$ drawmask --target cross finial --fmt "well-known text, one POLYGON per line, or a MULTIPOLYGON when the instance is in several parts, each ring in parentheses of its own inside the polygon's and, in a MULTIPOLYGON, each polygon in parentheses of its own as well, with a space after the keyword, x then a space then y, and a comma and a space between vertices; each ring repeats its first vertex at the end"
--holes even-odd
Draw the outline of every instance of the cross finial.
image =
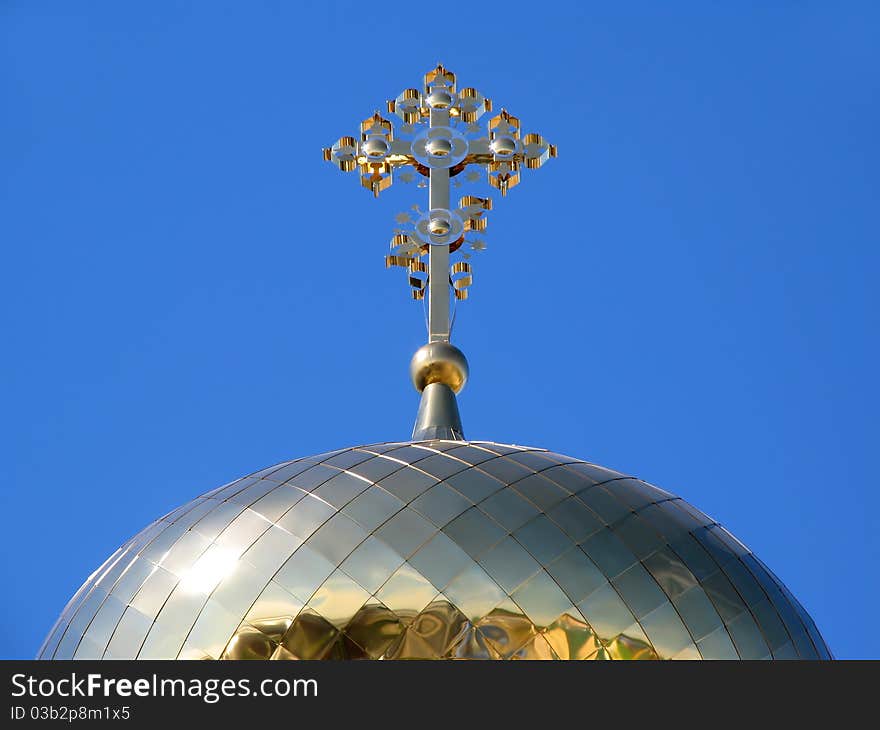
MULTIPOLYGON (((394 170, 400 170, 399 180, 428 188, 428 210, 413 206, 412 212, 398 214, 386 265, 406 268, 413 299, 428 299, 428 345, 417 352, 413 362, 413 379, 423 396, 420 418, 426 405, 425 395, 437 384, 450 391, 434 403, 452 403, 456 425, 446 430, 462 438, 453 392, 463 386, 467 370, 463 354, 449 343, 451 332, 450 301, 466 300, 472 280, 471 253, 485 248, 483 237, 492 200, 474 195, 463 195, 454 209, 450 201, 451 188, 478 182, 481 176, 474 168, 484 167, 488 184, 505 195, 521 181, 521 168, 535 169, 557 154, 556 147, 534 132, 521 136, 520 120, 503 109, 483 127, 479 122, 492 108, 492 102, 472 87, 457 90, 455 74, 440 63, 425 75, 422 89, 407 88, 387 104, 388 113, 398 116, 397 126, 376 112, 360 124, 360 137, 341 136, 333 146, 323 150, 323 158, 346 172, 359 171, 361 184, 377 196, 392 185, 394 170)), ((421 437, 443 437, 422 429, 421 437)))

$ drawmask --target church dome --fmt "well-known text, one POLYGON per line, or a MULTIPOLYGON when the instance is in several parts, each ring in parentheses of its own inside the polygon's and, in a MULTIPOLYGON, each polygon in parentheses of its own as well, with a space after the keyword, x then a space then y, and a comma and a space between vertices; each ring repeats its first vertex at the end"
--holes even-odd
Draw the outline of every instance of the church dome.
POLYGON ((643 481, 583 461, 536 448, 458 440, 425 440, 362 446, 284 462, 208 492, 159 519, 119 548, 85 583, 65 609, 39 652, 39 658, 262 659, 741 659, 831 658, 827 647, 806 610, 754 554, 715 521, 676 496, 643 481))
POLYGON ((639 479, 547 450, 465 439, 456 397, 470 377, 467 358, 451 341, 456 302, 466 300, 473 281, 471 255, 481 250, 492 199, 466 193, 454 204, 451 178, 460 174, 469 185, 483 178, 504 196, 558 151, 539 133, 522 134, 520 120, 503 109, 482 126, 476 121, 493 110, 489 100, 470 86, 457 91, 456 75, 440 64, 424 76, 423 92, 409 87, 387 106, 403 125, 375 113, 360 123, 359 139, 345 134, 321 156, 345 173, 356 172, 361 185, 377 196, 391 185, 395 168, 402 183, 427 176, 428 207, 398 214, 386 267, 403 268, 412 299, 425 303, 427 341, 412 357, 409 376, 421 396, 411 440, 350 448, 278 464, 208 492, 156 521, 121 547, 89 578, 66 607, 38 653, 46 659, 830 659, 830 653, 809 615, 764 564, 719 524, 679 498, 639 479))

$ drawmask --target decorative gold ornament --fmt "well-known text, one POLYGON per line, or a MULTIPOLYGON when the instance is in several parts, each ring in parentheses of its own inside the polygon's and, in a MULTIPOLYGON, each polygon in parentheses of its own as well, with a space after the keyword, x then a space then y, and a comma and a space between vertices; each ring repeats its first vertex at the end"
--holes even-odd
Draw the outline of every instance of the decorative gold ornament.
POLYGON ((447 342, 431 342, 418 349, 411 360, 410 368, 411 378, 416 389, 421 392, 429 385, 435 383, 441 383, 447 386, 456 393, 460 392, 466 382, 468 375, 468 365, 465 356, 459 349, 447 342))
POLYGON ((386 258, 386 265, 405 268, 415 299, 424 299, 427 292, 429 341, 448 341, 451 327, 450 302, 464 299, 473 280, 470 266, 455 268, 474 251, 484 250, 485 240, 472 235, 486 231, 486 211, 491 210, 491 200, 470 195, 454 211, 450 205, 450 186, 459 184, 458 175, 469 184, 478 181, 480 176, 468 168, 483 167, 488 185, 505 195, 521 182, 521 168, 536 169, 556 154, 556 147, 537 134, 520 135, 520 120, 503 110, 481 127, 483 115, 492 111, 492 102, 471 86, 457 91, 455 74, 440 64, 424 76, 422 89, 406 88, 394 99, 387 102, 387 111, 402 121, 396 136, 393 123, 376 113, 361 124, 359 141, 347 136, 323 151, 323 158, 347 172, 359 169, 362 186, 377 196, 392 185, 395 170, 410 168, 398 176, 402 182, 411 182, 421 176, 430 180, 428 209, 415 218, 398 216, 399 227, 394 234, 406 236, 406 243, 392 247, 393 254, 386 258), (411 259, 427 259, 428 276, 414 285, 411 259), (458 261, 450 258, 458 251, 458 261))

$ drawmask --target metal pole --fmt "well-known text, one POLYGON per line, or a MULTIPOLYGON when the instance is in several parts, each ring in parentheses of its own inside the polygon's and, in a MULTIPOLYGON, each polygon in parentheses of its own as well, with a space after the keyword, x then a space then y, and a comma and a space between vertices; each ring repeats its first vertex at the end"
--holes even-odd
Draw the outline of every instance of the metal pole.
MULTIPOLYGON (((449 277, 450 255, 448 245, 429 245, 428 284, 429 310, 429 342, 443 341, 448 342, 450 338, 450 296, 449 277)), ((450 211, 450 186, 449 169, 431 167, 429 174, 429 210, 441 209, 450 211)), ((431 109, 429 123, 431 128, 449 126, 449 110, 441 110, 431 109)))

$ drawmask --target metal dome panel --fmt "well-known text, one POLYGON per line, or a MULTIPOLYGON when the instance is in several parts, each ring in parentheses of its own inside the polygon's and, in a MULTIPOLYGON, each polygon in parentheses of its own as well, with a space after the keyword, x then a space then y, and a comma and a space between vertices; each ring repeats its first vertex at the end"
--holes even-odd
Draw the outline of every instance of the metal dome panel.
POLYGON ((159 519, 118 549, 87 581, 68 604, 40 650, 39 658, 322 659, 710 659, 831 658, 810 616, 765 565, 720 525, 681 499, 647 483, 583 461, 538 449, 484 442, 424 441, 362 446, 286 462, 255 473, 207 493, 159 519))

